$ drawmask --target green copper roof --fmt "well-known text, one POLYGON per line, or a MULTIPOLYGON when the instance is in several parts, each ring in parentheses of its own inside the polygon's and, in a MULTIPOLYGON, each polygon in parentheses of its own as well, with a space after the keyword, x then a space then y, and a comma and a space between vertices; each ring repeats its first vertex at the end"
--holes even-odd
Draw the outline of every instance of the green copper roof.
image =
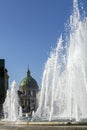
POLYGON ((38 87, 37 83, 35 79, 31 77, 29 69, 28 68, 27 75, 20 83, 20 87, 23 86, 35 87, 38 88, 38 87))

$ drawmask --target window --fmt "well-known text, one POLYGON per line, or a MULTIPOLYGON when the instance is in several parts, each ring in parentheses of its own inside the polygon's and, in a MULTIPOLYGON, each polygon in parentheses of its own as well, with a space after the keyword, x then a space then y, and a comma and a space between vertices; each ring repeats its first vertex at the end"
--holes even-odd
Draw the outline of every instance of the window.
POLYGON ((32 100, 31 99, 31 103, 34 103, 36 101, 32 100))
POLYGON ((26 91, 23 91, 23 94, 26 95, 26 91))
POLYGON ((33 96, 33 91, 31 91, 31 96, 33 96))
POLYGON ((31 94, 31 92, 29 90, 28 93, 29 97, 31 94))
POLYGON ((33 91, 33 96, 36 96, 36 93, 37 92, 33 91))

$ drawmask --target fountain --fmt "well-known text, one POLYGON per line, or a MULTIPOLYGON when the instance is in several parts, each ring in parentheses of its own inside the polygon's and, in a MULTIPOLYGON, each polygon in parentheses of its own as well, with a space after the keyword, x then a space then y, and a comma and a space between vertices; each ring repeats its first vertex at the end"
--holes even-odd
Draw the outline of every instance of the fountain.
POLYGON ((22 118, 22 110, 20 105, 19 104, 19 100, 16 88, 16 83, 14 80, 11 85, 11 89, 9 90, 8 88, 7 93, 7 95, 5 101, 3 105, 4 115, 4 120, 9 121, 17 121, 21 116, 22 118))
MULTIPOLYGON (((84 124, 85 122, 87 125, 87 60, 86 56, 87 50, 87 18, 84 12, 81 16, 78 6, 78 0, 73 0, 73 12, 71 16, 70 17, 70 22, 67 28, 69 31, 64 39, 62 35, 61 35, 58 41, 57 46, 56 48, 52 50, 48 59, 45 65, 45 68, 43 74, 42 81, 42 85, 41 89, 39 106, 36 112, 33 112, 33 116, 31 121, 29 120, 22 122, 18 124, 25 125, 17 128, 18 129, 24 129, 29 130, 27 129, 34 130, 48 130, 46 129, 55 130, 66 130, 64 129, 71 130, 78 130, 76 129, 82 130, 86 130, 87 128, 84 124)), ((18 119, 18 116, 20 112, 18 112, 19 109, 18 100, 11 101, 7 99, 11 96, 12 96, 14 100, 14 95, 18 99, 16 93, 13 94, 13 88, 15 92, 15 84, 14 86, 13 84, 12 90, 11 92, 7 91, 7 96, 6 100, 7 100, 4 104, 4 108, 8 106, 5 104, 9 104, 7 109, 4 109, 6 114, 7 112, 8 114, 8 119, 12 120, 13 121, 18 119), (12 113, 11 110, 15 110, 12 113), (10 107, 12 107, 11 109, 10 111, 10 107)), ((13 126, 10 126, 6 128, 11 130, 13 126)), ((5 115, 5 118, 7 118, 7 115, 5 115)))
POLYGON ((87 57, 86 59, 87 51, 87 17, 85 17, 85 14, 81 16, 78 7, 78 2, 77 0, 73 0, 73 13, 70 17, 70 23, 68 27, 69 31, 68 35, 63 41, 62 34, 60 37, 57 46, 50 54, 50 56, 46 62, 44 71, 42 81, 41 95, 40 102, 38 109, 36 113, 33 117, 33 119, 44 120, 52 121, 53 120, 60 120, 79 121, 85 119, 86 121, 87 117, 87 57))

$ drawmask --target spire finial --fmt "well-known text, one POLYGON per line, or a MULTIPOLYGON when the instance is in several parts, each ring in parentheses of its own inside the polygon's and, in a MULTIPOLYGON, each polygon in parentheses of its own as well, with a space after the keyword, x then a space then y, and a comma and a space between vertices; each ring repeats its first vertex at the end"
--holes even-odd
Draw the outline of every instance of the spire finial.
POLYGON ((27 76, 28 78, 30 75, 29 63, 28 65, 27 76))
POLYGON ((28 65, 28 71, 29 69, 29 63, 28 65))

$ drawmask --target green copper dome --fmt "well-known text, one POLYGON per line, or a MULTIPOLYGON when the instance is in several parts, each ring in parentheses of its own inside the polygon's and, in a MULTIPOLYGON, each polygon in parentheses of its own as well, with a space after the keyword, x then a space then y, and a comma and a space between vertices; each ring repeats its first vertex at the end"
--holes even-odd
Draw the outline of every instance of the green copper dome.
POLYGON ((20 86, 24 86, 28 85, 28 81, 29 82, 27 77, 26 77, 21 81, 20 86))
POLYGON ((35 79, 31 77, 29 69, 28 68, 27 75, 20 83, 20 89, 19 87, 20 91, 21 91, 23 87, 27 87, 25 86, 30 87, 38 88, 38 87, 37 83, 35 79))

